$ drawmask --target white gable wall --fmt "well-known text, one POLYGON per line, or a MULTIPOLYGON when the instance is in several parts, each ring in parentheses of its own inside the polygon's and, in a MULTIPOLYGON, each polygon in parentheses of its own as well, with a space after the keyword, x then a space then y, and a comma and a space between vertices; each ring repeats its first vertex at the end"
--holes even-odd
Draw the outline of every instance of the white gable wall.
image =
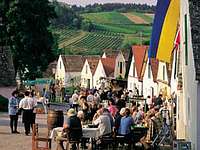
POLYGON ((149 63, 149 59, 148 58, 147 64, 146 66, 144 75, 143 80, 143 92, 144 98, 147 98, 147 96, 151 96, 151 97, 155 95, 157 95, 157 82, 156 84, 153 80, 153 76, 151 66, 149 63))
POLYGON ((162 62, 159 61, 159 65, 157 78, 158 84, 158 94, 161 93, 164 95, 162 96, 166 96, 170 94, 170 88, 168 84, 169 83, 168 79, 167 70, 166 63, 162 62))
POLYGON ((116 58, 115 67, 114 74, 114 78, 116 78, 120 76, 123 78, 125 77, 126 67, 125 59, 122 53, 123 52, 119 52, 116 58), (121 71, 120 69, 121 66, 121 71))
POLYGON ((99 88, 100 84, 99 85, 100 81, 100 78, 103 77, 107 77, 102 63, 101 60, 99 60, 96 70, 93 77, 93 86, 99 88))
POLYGON ((139 91, 140 96, 142 92, 142 82, 139 82, 138 80, 137 73, 136 69, 134 65, 135 61, 133 56, 132 59, 129 71, 128 80, 128 84, 127 82, 128 85, 127 86, 128 90, 134 90, 135 87, 137 87, 139 91), (134 73, 134 69, 135 71, 135 76, 134 73))
POLYGON ((89 87, 90 89, 93 88, 93 78, 92 74, 88 61, 86 60, 82 69, 81 74, 81 87, 88 88, 88 85, 89 87), (91 81, 90 82, 90 83, 87 82, 91 81), (89 85, 87 84, 91 84, 89 85))
POLYGON ((61 81, 63 84, 64 86, 65 82, 65 67, 61 56, 60 54, 56 68, 55 79, 61 81))
POLYGON ((171 95, 173 92, 177 93, 177 74, 175 69, 177 69, 176 63, 177 61, 176 52, 175 51, 173 57, 172 72, 171 79, 170 83, 171 81, 170 85, 171 89, 171 95))

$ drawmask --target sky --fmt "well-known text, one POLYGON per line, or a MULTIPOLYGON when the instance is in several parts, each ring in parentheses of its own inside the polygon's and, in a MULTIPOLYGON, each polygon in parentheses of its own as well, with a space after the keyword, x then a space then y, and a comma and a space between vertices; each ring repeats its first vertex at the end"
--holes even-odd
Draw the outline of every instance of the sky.
POLYGON ((64 2, 71 5, 80 5, 84 6, 89 4, 100 3, 133 3, 140 4, 138 3, 142 4, 146 3, 150 5, 156 5, 156 0, 57 0, 63 2, 64 2))

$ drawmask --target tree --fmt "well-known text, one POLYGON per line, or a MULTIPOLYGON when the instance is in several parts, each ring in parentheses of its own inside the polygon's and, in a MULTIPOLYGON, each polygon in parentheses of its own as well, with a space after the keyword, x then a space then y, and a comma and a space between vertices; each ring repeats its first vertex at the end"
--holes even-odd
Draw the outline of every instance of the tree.
POLYGON ((54 9, 54 7, 50 4, 48 0, 14 0, 10 3, 10 7, 7 13, 8 24, 7 29, 10 39, 10 45, 13 53, 14 63, 15 68, 20 74, 24 79, 34 79, 37 77, 41 77, 43 71, 45 70, 49 63, 55 59, 55 56, 52 49, 54 42, 52 34, 48 28, 50 24, 50 19, 53 19, 56 15, 54 9))

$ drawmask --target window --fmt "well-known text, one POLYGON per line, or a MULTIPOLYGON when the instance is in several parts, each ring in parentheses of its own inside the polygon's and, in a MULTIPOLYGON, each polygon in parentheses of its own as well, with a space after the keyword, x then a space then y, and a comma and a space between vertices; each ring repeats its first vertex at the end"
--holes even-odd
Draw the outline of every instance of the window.
POLYGON ((88 65, 86 65, 86 75, 88 72, 88 65))
POLYGON ((122 73, 123 65, 122 61, 121 63, 120 61, 120 75, 122 73))
POLYGON ((61 61, 60 60, 60 70, 62 66, 61 61))
POLYGON ((135 62, 133 62, 133 77, 135 77, 135 62))
POLYGON ((187 27, 188 29, 187 20, 187 14, 185 14, 185 65, 188 65, 188 38, 187 31, 188 33, 187 27))
POLYGON ((150 80, 151 76, 151 66, 149 62, 148 64, 148 77, 150 80))
POLYGON ((165 80, 165 66, 163 66, 163 80, 165 80))

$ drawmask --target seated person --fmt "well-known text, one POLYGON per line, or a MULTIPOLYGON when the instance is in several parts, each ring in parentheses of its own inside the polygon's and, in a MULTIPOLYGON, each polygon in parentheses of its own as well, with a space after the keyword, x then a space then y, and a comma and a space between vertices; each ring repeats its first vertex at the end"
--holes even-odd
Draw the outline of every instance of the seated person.
POLYGON ((131 126, 135 124, 134 123, 133 119, 130 114, 130 111, 127 107, 125 110, 125 116, 121 118, 120 125, 118 132, 119 135, 122 135, 126 138, 124 139, 127 143, 128 141, 129 146, 131 146, 132 138, 131 130, 131 126))
POLYGON ((109 117, 105 114, 103 113, 102 109, 101 109, 97 111, 97 116, 99 117, 94 117, 93 122, 93 124, 98 125, 98 127, 100 131, 100 136, 108 135, 111 134, 112 130, 111 132, 111 125, 109 117))
MULTIPOLYGON (((67 115, 68 119, 67 117, 65 124, 64 122, 64 127, 63 131, 66 132, 66 139, 67 137, 69 139, 68 143, 71 139, 72 140, 80 140, 82 136, 82 131, 81 120, 77 117, 75 109, 71 108, 70 108, 67 113, 67 115)), ((63 141, 58 139, 58 148, 56 149, 63 150, 64 150, 63 143, 63 141)), ((72 148, 74 150, 78 149, 76 148, 76 144, 74 144, 73 143, 72 148)), ((67 149, 70 149, 68 148, 69 142, 68 144, 67 142, 67 149)))

